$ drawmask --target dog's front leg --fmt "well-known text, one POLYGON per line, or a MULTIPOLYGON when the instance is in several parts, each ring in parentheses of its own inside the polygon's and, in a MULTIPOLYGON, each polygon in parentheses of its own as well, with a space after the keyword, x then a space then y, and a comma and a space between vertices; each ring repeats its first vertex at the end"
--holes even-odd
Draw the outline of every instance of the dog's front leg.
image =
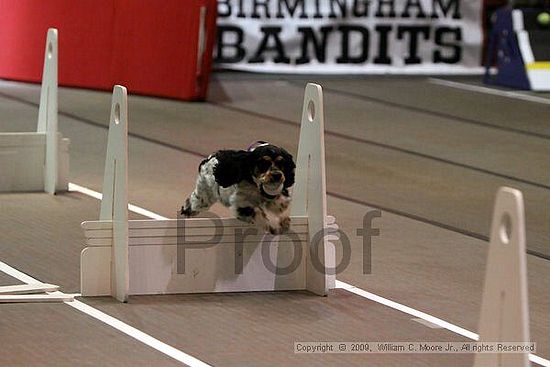
POLYGON ((277 234, 280 232, 278 223, 273 223, 273 221, 269 219, 267 214, 262 208, 250 206, 240 206, 235 209, 234 213, 237 218, 242 221, 247 223, 254 224, 262 230, 269 233, 273 234, 277 234))
POLYGON ((270 216, 268 212, 261 207, 257 207, 255 210, 255 221, 256 225, 265 231, 271 234, 276 235, 281 233, 280 225, 274 221, 270 216))
POLYGON ((184 204, 181 209, 181 214, 187 217, 197 216, 200 212, 208 210, 216 201, 216 196, 214 191, 213 186, 204 176, 199 175, 197 179, 196 186, 190 196, 185 200, 184 204))
POLYGON ((208 208, 210 206, 204 205, 204 202, 194 190, 189 197, 185 200, 184 204, 181 209, 181 214, 186 217, 190 217, 198 215, 202 211, 208 208))
POLYGON ((272 201, 268 204, 266 208, 268 213, 266 217, 270 220, 270 226, 279 234, 283 233, 289 230, 291 222, 289 215, 289 208, 291 200, 289 196, 281 195, 276 200, 272 201))
POLYGON ((289 230, 290 224, 290 218, 287 216, 280 216, 270 211, 263 208, 256 208, 256 221, 257 225, 264 229, 264 231, 269 233, 273 235, 279 235, 289 230))

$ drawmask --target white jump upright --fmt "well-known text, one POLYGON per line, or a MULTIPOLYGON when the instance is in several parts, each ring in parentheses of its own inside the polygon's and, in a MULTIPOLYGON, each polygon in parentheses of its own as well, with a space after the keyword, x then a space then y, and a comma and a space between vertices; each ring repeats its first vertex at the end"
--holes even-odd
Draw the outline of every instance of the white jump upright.
MULTIPOLYGON (((317 233, 322 233, 328 228, 327 217, 326 190, 325 155, 324 138, 324 117, 323 94, 321 86, 313 83, 308 83, 305 90, 301 122, 300 137, 296 162, 296 178, 292 198, 291 216, 308 216, 308 234, 311 241, 317 233)), ((335 287, 335 274, 328 275, 317 266, 313 264, 313 257, 308 256, 307 267, 306 271, 308 275, 306 283, 306 288, 313 293, 322 295, 327 294, 328 290, 335 287)), ((330 269, 334 269, 335 261, 335 253, 334 248, 327 238, 323 237, 318 243, 312 243, 319 257, 325 260, 324 265, 330 269)))
POLYGON ((329 243, 337 229, 334 219, 326 216, 322 91, 318 85, 309 84, 306 89, 292 206, 291 211, 291 225, 289 233, 278 236, 263 233, 256 227, 233 218, 197 218, 158 220, 127 220, 127 109, 125 88, 117 86, 114 91, 110 124, 100 221, 82 222, 87 246, 81 253, 81 295, 86 296, 98 296, 111 295, 124 302, 129 295, 290 290, 309 290, 315 294, 326 295, 334 280, 325 270, 325 266, 331 266, 334 261, 333 247, 329 243), (311 248, 317 260, 311 260, 311 248))
POLYGON ((0 133, 0 165, 2 169, 2 175, 0 175, 0 192, 29 191, 43 191, 53 194, 59 191, 66 191, 68 187, 69 153, 69 140, 61 136, 58 132, 58 104, 57 100, 58 90, 58 33, 56 29, 50 28, 47 34, 42 81, 38 123, 36 132, 0 133))
MULTIPOLYGON (((529 326, 527 282, 525 229, 523 194, 518 190, 502 186, 497 193, 493 216, 481 312, 479 324, 479 342, 529 342, 529 326)), ((475 357, 474 367, 500 366, 505 367, 524 367, 529 366, 529 353, 477 353, 475 357)))
POLYGON ((112 263, 111 272, 114 276, 112 282, 113 296, 122 302, 126 302, 129 288, 128 259, 128 192, 127 185, 128 177, 127 172, 128 150, 128 132, 127 91, 125 87, 117 85, 113 90, 112 105, 110 119, 108 140, 103 187, 103 194, 100 211, 100 221, 112 221, 112 238, 113 242, 112 251, 112 263))

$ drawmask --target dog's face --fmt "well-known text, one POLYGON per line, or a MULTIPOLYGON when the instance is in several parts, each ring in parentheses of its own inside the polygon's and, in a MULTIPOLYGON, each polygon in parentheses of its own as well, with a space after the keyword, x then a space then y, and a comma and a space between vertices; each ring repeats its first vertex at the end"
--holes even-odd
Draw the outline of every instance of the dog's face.
POLYGON ((227 187, 245 180, 256 184, 259 190, 262 190, 269 195, 278 195, 286 188, 291 187, 294 183, 294 174, 295 166, 292 155, 282 148, 272 145, 267 144, 256 147, 252 150, 246 151, 223 150, 216 153, 218 163, 214 171, 214 175, 218 184, 223 187, 227 187))
POLYGON ((294 182, 294 171, 295 165, 291 156, 285 149, 272 145, 266 145, 255 148, 251 153, 251 175, 254 182, 258 187, 270 195, 277 195, 281 193, 283 189, 292 186, 294 182))

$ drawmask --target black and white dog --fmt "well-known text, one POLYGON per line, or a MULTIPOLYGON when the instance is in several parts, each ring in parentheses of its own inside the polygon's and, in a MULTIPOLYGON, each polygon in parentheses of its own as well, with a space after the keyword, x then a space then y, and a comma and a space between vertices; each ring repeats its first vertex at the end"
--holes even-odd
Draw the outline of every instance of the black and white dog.
POLYGON ((295 165, 292 155, 282 148, 261 141, 254 144, 246 150, 219 150, 201 162, 195 188, 181 209, 181 214, 187 217, 194 216, 210 208, 217 201, 230 208, 235 216, 242 221, 255 224, 267 232, 274 234, 280 234, 287 230, 290 224, 289 207, 291 199, 288 190, 294 183, 294 176, 295 165))

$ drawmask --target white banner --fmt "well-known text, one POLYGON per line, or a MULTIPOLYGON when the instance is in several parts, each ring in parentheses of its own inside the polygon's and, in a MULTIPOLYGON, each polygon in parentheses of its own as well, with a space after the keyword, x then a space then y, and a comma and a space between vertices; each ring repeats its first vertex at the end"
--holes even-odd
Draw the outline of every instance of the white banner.
POLYGON ((215 61, 218 67, 231 69, 264 72, 312 73, 467 73, 480 72, 482 35, 481 14, 482 0, 218 0, 218 18, 217 41, 215 48, 215 61))

